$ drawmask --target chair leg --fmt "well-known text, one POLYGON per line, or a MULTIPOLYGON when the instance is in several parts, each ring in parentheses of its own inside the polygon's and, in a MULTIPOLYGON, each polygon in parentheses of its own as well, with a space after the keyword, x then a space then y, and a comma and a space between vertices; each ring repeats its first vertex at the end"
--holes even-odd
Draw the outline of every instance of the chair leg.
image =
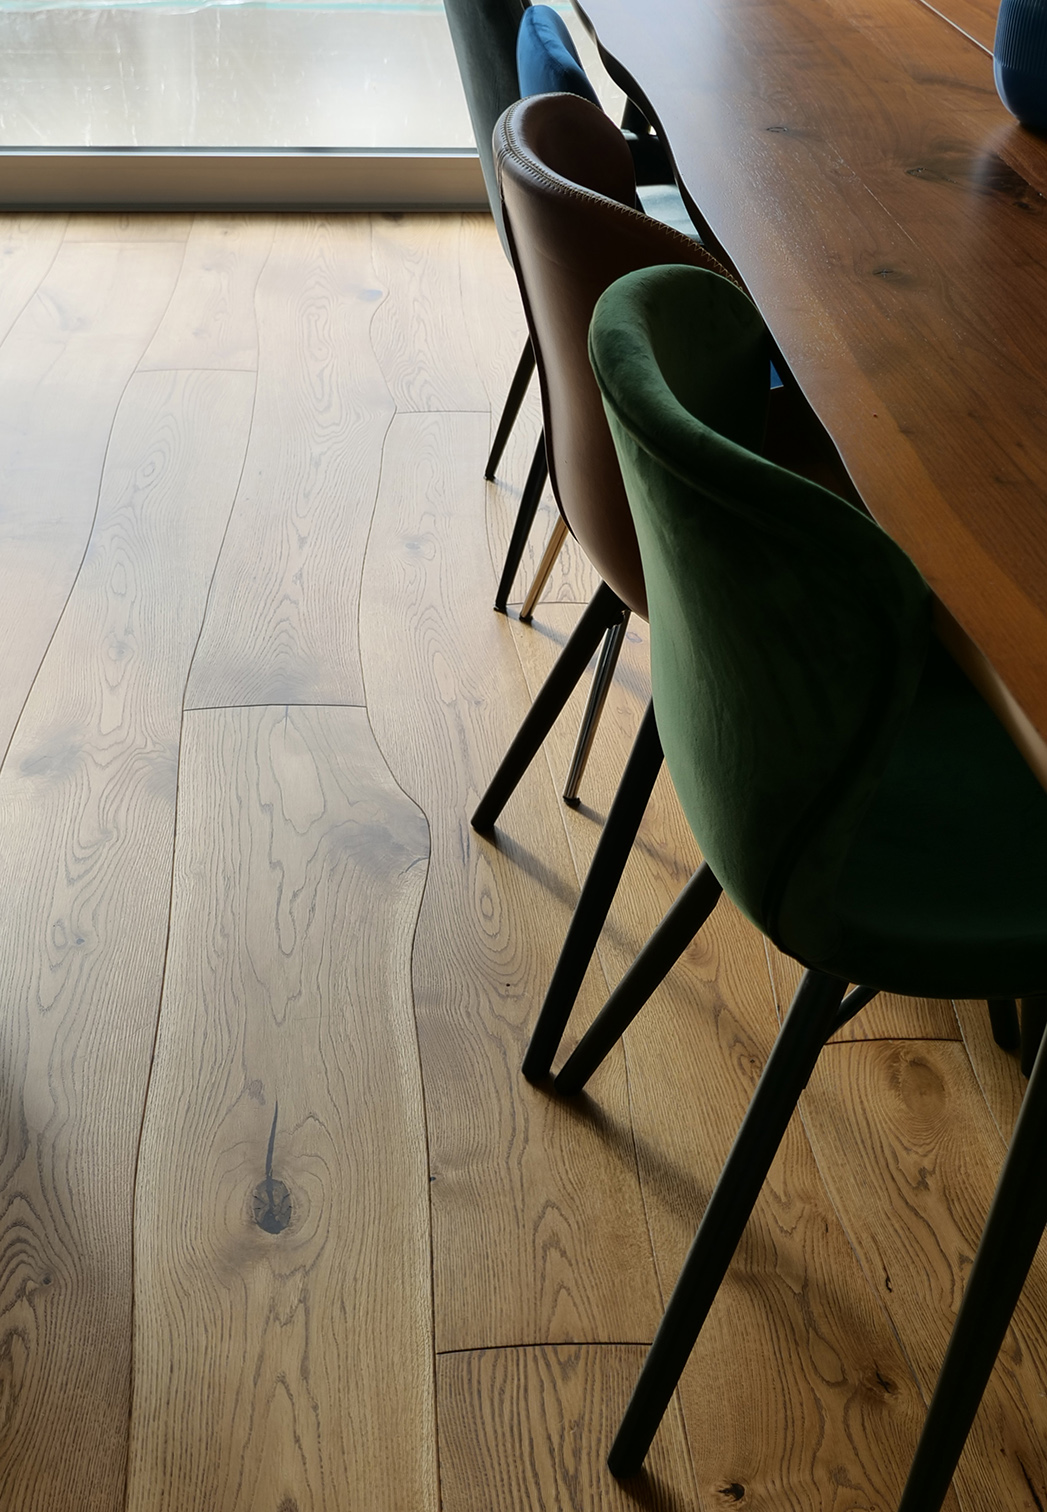
POLYGON ((625 609, 620 620, 611 626, 605 636, 600 658, 597 665, 562 795, 567 804, 577 804, 580 785, 591 750, 596 731, 607 697, 627 631, 630 611, 625 609))
POLYGON ((532 343, 528 337, 513 377, 484 471, 485 480, 492 480, 510 434, 535 368, 536 361, 532 343))
POLYGON ((580 1091, 707 920, 723 891, 706 862, 692 876, 555 1079, 555 1090, 562 1095, 573 1095, 580 1091))
POLYGON ((548 1074, 640 824, 663 759, 652 705, 648 705, 581 892, 522 1066, 524 1077, 536 1083, 548 1074))
POLYGON ((545 586, 569 532, 566 522, 558 516, 537 571, 521 607, 519 618, 522 623, 530 623, 539 598, 545 586))
POLYGON ((940 1374, 899 1507, 899 1512, 939 1512, 1047 1222, 1047 1183, 1044 1179, 1043 1153, 1047 1139, 1047 1053, 1041 1044, 955 1323, 940 1374))
POLYGON ((610 625, 622 614, 622 602, 608 585, 601 583, 536 698, 472 817, 472 826, 480 832, 490 830, 582 676, 591 657, 610 625))
POLYGON ((544 432, 539 437, 527 479, 525 483, 499 583, 496 591, 494 607, 497 612, 505 612, 509 593, 518 570, 537 511, 541 496, 548 474, 544 432))
POLYGON ((832 1027, 832 1034, 836 1033, 849 1022, 869 1003, 879 994, 880 988, 858 985, 853 988, 844 998, 836 1019, 832 1027))
POLYGON ((1047 1025, 1047 995, 1039 995, 1022 999, 1020 1035, 1021 1059, 1020 1067, 1022 1075, 1029 1078, 1047 1025))
POLYGON ((993 998, 988 1000, 988 1008, 993 1038, 998 1047, 1009 1052, 1018 1052, 1021 1046, 1021 1036, 1016 1002, 1012 999, 993 998))
POLYGON ((808 969, 804 975, 758 1083, 748 1111, 709 1202, 616 1437, 607 1463, 613 1475, 622 1478, 638 1473, 727 1270, 800 1095, 809 1078, 839 1010, 847 983, 808 969))

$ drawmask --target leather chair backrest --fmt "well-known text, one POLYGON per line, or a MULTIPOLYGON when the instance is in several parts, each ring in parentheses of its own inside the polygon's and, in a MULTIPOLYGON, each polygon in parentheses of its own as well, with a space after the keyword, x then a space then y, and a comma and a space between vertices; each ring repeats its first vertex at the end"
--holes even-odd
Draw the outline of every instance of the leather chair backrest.
POLYGON ((496 121, 507 107, 519 98, 516 58, 517 37, 520 20, 530 0, 445 0, 445 8, 490 204, 499 234, 508 255, 492 149, 492 135, 496 121))
POLYGON ((509 108, 495 127, 494 144, 506 229, 538 365, 551 484, 561 513, 602 577, 632 610, 646 617, 647 604, 640 558, 619 467, 587 352, 589 324, 597 299, 610 284, 628 272, 660 264, 684 264, 728 274, 698 243, 635 210, 635 180, 630 152, 621 132, 596 106, 572 94, 525 98, 509 108))

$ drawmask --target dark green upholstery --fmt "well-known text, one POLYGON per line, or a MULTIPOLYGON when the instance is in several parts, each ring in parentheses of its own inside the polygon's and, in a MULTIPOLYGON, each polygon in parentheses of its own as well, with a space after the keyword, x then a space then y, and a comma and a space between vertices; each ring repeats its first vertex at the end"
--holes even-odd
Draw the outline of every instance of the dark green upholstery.
POLYGON ((530 0, 445 0, 445 9, 472 124, 490 206, 507 256, 509 252, 503 225, 499 189, 493 161, 492 136, 496 121, 520 96, 516 66, 516 42, 520 20, 530 0))
POLYGON ((750 452, 766 398, 767 352, 763 321, 747 297, 726 280, 699 269, 663 267, 627 276, 605 292, 594 313, 590 347, 636 524, 650 607, 655 708, 665 754, 688 820, 718 880, 754 923, 797 959, 838 977, 903 992, 968 997, 1032 995, 1047 983, 1047 797, 988 708, 930 634, 930 592, 910 560, 871 520, 834 495, 750 452))

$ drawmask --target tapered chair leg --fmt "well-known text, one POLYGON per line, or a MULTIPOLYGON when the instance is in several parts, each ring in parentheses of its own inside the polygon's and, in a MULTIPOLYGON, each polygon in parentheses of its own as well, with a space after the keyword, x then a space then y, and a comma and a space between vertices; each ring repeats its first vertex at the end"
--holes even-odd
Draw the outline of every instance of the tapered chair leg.
POLYGON ((1017 1052, 1021 1045, 1021 1036, 1016 1001, 1012 999, 993 998, 988 1000, 988 1008, 994 1041, 1001 1049, 1010 1052, 1017 1052))
POLYGON ((761 1076, 748 1111, 712 1195, 611 1450, 607 1465, 617 1478, 638 1473, 729 1265, 799 1098, 840 1009, 846 983, 809 969, 804 975, 761 1076))
POLYGON ((535 368, 536 361, 532 343, 528 337, 513 377, 484 471, 485 479, 492 480, 510 434, 535 368))
POLYGON ((706 862, 692 876, 555 1079, 555 1090, 564 1096, 579 1092, 660 984, 711 914, 723 890, 706 862))
POLYGON ((500 579, 496 592, 494 606, 496 611, 505 613, 510 591, 524 553, 548 474, 544 432, 539 438, 522 494, 500 579))
POLYGON ((1021 1071, 1024 1076, 1030 1076, 1047 1024, 1047 995, 1039 995, 1022 999, 1020 1036, 1021 1054, 1021 1071))
POLYGON ((569 532, 567 524, 562 517, 558 516, 535 576, 520 609, 519 618, 522 623, 530 623, 539 598, 547 582, 569 532))
POLYGON ((1041 1043, 971 1272, 965 1290, 924 1427, 899 1506, 899 1512, 938 1512, 944 1499, 1047 1222, 1047 1182, 1044 1178, 1043 1153, 1047 1143, 1047 1052, 1041 1043))
POLYGON ((577 803, 581 782, 624 641, 630 616, 627 609, 619 621, 610 627, 604 639, 565 783, 563 794, 564 801, 570 804, 577 803))
POLYGON ((649 703, 602 832, 523 1063, 523 1075, 534 1083, 547 1076, 630 852, 663 759, 652 707, 649 703))
POLYGON ((610 625, 618 620, 624 611, 623 603, 608 585, 601 583, 536 698, 472 817, 472 827, 482 832, 492 828, 503 808, 582 676, 591 657, 610 625))

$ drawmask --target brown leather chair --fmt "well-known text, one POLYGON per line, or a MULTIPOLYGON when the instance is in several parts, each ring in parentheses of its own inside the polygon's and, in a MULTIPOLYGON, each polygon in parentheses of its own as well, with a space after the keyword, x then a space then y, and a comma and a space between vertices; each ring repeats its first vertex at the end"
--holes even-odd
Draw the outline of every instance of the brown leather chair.
MULTIPOLYGON (((596 300, 612 282, 629 271, 665 263, 687 264, 730 275, 698 242, 637 211, 633 159, 620 131, 595 105, 571 94, 534 96, 510 106, 495 126, 494 143, 505 225, 539 372, 550 480, 562 518, 604 579, 472 818, 477 830, 489 829, 577 683, 600 639, 613 632, 585 722, 590 739, 630 611, 646 617, 646 596, 635 533, 600 395, 588 359, 588 328, 596 300)), ((653 716, 648 711, 610 814, 524 1064, 525 1074, 537 1079, 548 1070, 632 844, 662 760, 653 716)))

